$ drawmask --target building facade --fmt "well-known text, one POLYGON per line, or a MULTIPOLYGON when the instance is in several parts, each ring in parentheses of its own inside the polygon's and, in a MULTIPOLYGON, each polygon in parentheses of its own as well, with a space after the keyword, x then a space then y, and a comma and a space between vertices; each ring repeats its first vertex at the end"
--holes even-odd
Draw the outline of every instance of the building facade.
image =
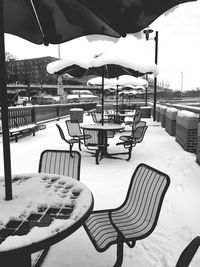
POLYGON ((24 84, 28 85, 33 84, 57 84, 57 75, 53 75, 49 74, 46 70, 46 67, 48 63, 58 60, 58 58, 48 56, 48 57, 35 58, 31 59, 17 60, 10 59, 10 60, 6 62, 7 80, 7 84, 24 84))

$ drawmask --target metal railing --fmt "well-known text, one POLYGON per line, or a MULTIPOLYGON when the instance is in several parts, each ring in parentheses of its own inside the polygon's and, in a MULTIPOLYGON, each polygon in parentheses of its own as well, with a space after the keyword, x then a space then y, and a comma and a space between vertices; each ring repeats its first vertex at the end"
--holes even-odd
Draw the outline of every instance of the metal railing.
POLYGON ((47 122, 53 120, 58 120, 61 118, 70 114, 70 109, 73 108, 81 108, 85 111, 88 111, 93 109, 96 108, 96 102, 92 102, 88 103, 83 103, 63 104, 41 105, 28 106, 14 107, 10 107, 8 108, 9 128, 13 128, 16 127, 16 121, 18 126, 22 126, 26 124, 26 123, 29 124, 34 123, 39 124, 47 122))

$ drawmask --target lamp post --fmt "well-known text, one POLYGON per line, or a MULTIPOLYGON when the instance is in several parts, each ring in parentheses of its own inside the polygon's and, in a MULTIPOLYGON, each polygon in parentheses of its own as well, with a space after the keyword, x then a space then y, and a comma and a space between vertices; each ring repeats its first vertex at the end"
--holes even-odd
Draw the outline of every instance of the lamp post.
MULTIPOLYGON (((154 104, 153 119, 155 122, 156 118, 156 110, 157 94, 157 77, 154 77, 154 104)), ((157 32, 156 30, 154 39, 155 43, 155 64, 159 63, 158 62, 158 30, 157 32)), ((145 35, 147 42, 149 39, 149 35, 154 32, 153 31, 153 30, 149 28, 148 28, 143 31, 143 32, 145 35)))
POLYGON ((181 98, 182 100, 182 96, 183 86, 183 72, 181 72, 181 98))

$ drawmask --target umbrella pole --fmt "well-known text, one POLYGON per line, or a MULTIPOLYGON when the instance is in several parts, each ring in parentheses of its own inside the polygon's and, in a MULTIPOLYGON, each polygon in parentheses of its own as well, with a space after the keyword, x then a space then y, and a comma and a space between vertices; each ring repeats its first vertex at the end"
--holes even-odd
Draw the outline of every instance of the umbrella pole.
POLYGON ((116 97, 116 113, 118 116, 118 86, 117 84, 116 97))
POLYGON ((103 66, 102 69, 102 125, 104 125, 104 75, 103 66))
POLYGON ((0 67, 1 71, 0 84, 0 88, 1 110, 2 129, 3 137, 3 145, 4 167, 5 189, 5 199, 7 200, 11 200, 12 198, 12 192, 11 173, 11 167, 10 146, 9 136, 8 115, 8 105, 7 88, 6 84, 5 57, 5 49, 4 34, 4 30, 3 9, 3 5, 4 1, 0 1, 0 54, 0 67))

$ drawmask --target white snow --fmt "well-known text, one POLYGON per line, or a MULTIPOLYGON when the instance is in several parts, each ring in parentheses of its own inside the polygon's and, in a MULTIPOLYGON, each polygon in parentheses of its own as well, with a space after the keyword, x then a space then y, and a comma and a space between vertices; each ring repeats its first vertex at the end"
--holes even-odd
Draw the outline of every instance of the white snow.
POLYGON ((177 116, 183 118, 189 118, 187 119, 192 118, 198 118, 196 114, 190 111, 184 110, 180 110, 179 112, 178 110, 177 116))
POLYGON ((91 195, 86 187, 82 183, 78 183, 77 180, 59 175, 35 174, 29 174, 25 175, 21 174, 22 175, 13 175, 13 179, 16 180, 12 185, 13 193, 13 200, 9 201, 5 201, 3 197, 4 193, 4 181, 1 177, 0 190, 0 203, 1 207, 0 218, 0 228, 3 229, 10 219, 21 219, 26 218, 33 212, 38 212, 39 207, 45 206, 57 208, 66 205, 75 206, 69 220, 56 220, 51 223, 49 227, 35 227, 26 235, 18 236, 16 235, 10 236, 3 241, 0 245, 0 251, 4 251, 10 249, 31 244, 56 234, 56 233, 65 229, 71 225, 84 215, 91 203, 91 195), (80 194, 75 202, 70 198, 73 192, 79 192, 80 194), (54 178, 55 182, 51 183, 54 178))
POLYGON ((158 69, 157 64, 153 63, 153 59, 149 60, 146 56, 135 53, 128 54, 124 52, 121 54, 119 50, 113 49, 111 51, 103 53, 99 53, 97 56, 91 53, 82 53, 81 56, 79 52, 71 53, 70 56, 68 54, 68 58, 55 61, 48 64, 46 68, 48 73, 53 74, 74 64, 86 69, 94 67, 99 67, 108 64, 114 64, 118 65, 138 71, 142 73, 151 73, 157 76, 158 74, 158 69))
MULTIPOLYGON (((95 201, 94 210, 112 208, 119 206, 124 200, 131 177, 137 165, 142 162, 150 165, 166 173, 170 176, 171 182, 170 186, 165 196, 157 226, 152 234, 148 237, 142 240, 136 242, 136 246, 132 249, 125 245, 123 267, 175 267, 178 258, 183 250, 194 237, 200 234, 200 212, 199 208, 200 198, 200 167, 196 162, 196 155, 192 153, 187 152, 175 141, 175 137, 168 135, 164 128, 160 127, 160 123, 155 122, 151 119, 141 119, 147 121, 148 127, 146 134, 142 143, 133 148, 132 157, 130 161, 113 159, 102 159, 99 165, 95 165, 95 158, 85 152, 86 148, 82 146, 81 181, 92 191, 95 201)), ((99 267, 104 267, 113 266, 116 258, 116 245, 111 246, 105 253, 98 253, 93 246, 83 228, 83 226, 69 237, 53 246, 50 250, 42 267, 62 267, 66 266, 99 267)), ((49 122, 45 130, 37 132, 35 137, 29 136, 19 140, 18 143, 11 142, 12 172, 16 174, 25 173, 36 173, 38 169, 40 155, 43 150, 48 149, 69 149, 68 145, 60 138, 59 134, 54 122, 49 122)), ((117 133, 115 137, 109 139, 109 152, 117 152, 124 149, 115 145, 119 137, 122 133, 117 133)), ((16 210, 21 210, 20 203, 23 202, 27 205, 29 204, 29 197, 23 196, 23 192, 19 192, 23 199, 14 198, 16 210)), ((0 147, 1 151, 0 158, 0 175, 3 175, 3 162, 2 141, 0 138, 0 147)), ((191 267, 200 267, 200 252, 198 251, 195 257, 195 260, 191 267)), ((5 203, 3 190, 1 190, 0 196, 1 200, 0 205, 2 211, 2 202, 8 206, 10 202, 5 203)), ((84 123, 92 123, 92 118, 89 116, 84 116, 84 123)), ((67 135, 67 130, 63 119, 58 122, 62 127, 67 135)), ((77 144, 73 149, 78 150, 77 144)), ((17 193, 14 190, 14 197, 17 193)))
POLYGON ((178 109, 171 107, 167 107, 167 111, 165 112, 172 113, 177 113, 178 111, 178 109))

